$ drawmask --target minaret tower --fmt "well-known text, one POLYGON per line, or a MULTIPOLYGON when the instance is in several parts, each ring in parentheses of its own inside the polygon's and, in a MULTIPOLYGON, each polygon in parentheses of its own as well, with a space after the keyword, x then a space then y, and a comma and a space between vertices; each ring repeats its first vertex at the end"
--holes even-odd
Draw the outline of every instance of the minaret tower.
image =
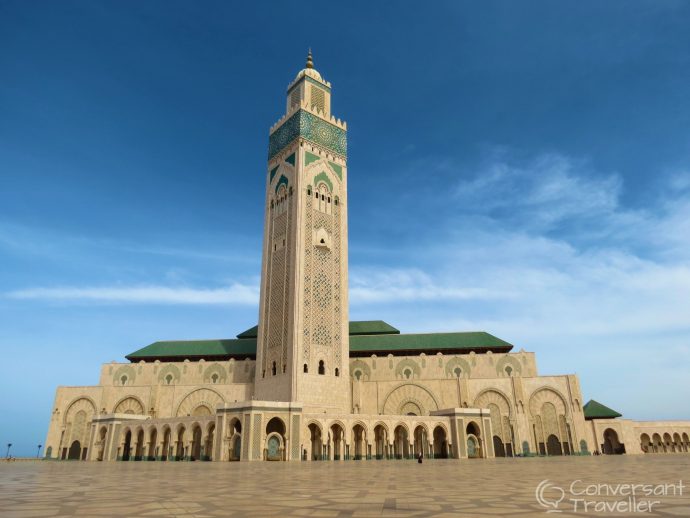
POLYGON ((306 64, 287 89, 286 114, 270 129, 258 340, 254 398, 258 400, 301 402, 305 412, 350 412, 348 304, 346 124, 331 116, 331 86, 314 68, 310 50, 306 64))

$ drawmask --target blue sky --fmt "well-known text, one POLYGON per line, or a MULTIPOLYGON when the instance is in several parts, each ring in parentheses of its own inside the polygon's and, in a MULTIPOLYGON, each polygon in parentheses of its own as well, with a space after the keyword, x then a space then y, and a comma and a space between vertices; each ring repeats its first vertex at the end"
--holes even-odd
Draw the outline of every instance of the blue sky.
POLYGON ((351 319, 385 319, 405 332, 483 329, 536 354, 541 374, 578 373, 585 399, 595 398, 634 419, 690 418, 688 372, 690 357, 690 46, 690 4, 670 1, 580 2, 433 2, 422 9, 419 2, 305 3, 303 11, 283 2, 5 2, 0 2, 0 248, 1 443, 13 442, 13 453, 31 455, 44 440, 56 385, 96 384, 100 365, 160 339, 231 337, 256 323, 268 128, 283 114, 286 87, 303 64, 307 47, 313 48, 316 67, 333 85, 333 113, 348 122, 351 319))

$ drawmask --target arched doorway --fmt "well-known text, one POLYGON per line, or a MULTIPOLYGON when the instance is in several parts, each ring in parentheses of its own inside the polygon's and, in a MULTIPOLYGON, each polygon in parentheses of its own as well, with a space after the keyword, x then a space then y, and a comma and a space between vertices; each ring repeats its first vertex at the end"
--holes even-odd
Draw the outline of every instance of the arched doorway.
POLYGON ((679 434, 678 433, 674 433, 673 438, 674 447, 674 451, 679 453, 684 451, 683 450, 683 446, 681 438, 679 434))
POLYGON ((672 441, 670 434, 667 432, 668 433, 664 433, 663 439, 664 445, 664 452, 668 453, 673 452, 673 448, 672 441))
POLYGON ((151 428, 149 436, 148 459, 150 461, 156 460, 157 454, 156 450, 157 448, 157 428, 151 428))
POLYGON ((132 433, 128 429, 125 435, 125 439, 122 452, 122 461, 126 461, 130 460, 131 452, 131 443, 132 433))
POLYGON ((375 458, 379 460, 383 459, 388 457, 387 450, 387 443, 388 445, 387 436, 387 431, 385 427, 381 424, 374 427, 375 454, 375 458))
POLYGON ((398 425, 394 431, 394 455, 396 459, 409 458, 410 454, 409 449, 409 438, 407 429, 402 425, 398 425))
POLYGON ((483 454, 481 446, 481 432, 479 426, 475 422, 471 422, 466 426, 467 446, 467 452, 468 458, 479 458, 483 457, 483 454))
POLYGON ((686 452, 690 451, 690 439, 687 433, 683 433, 682 436, 682 438, 684 446, 684 451, 686 452))
POLYGON ((363 426, 357 423, 353 428, 353 445, 354 449, 353 453, 354 457, 353 456, 354 460, 360 460, 366 457, 366 432, 363 426))
POLYGON ((242 438, 241 434, 242 430, 241 421, 237 418, 233 418, 230 423, 230 446, 229 457, 228 457, 230 461, 239 461, 241 458, 241 450, 242 438))
POLYGON ((548 436, 546 445, 547 455, 555 456, 559 456, 563 455, 561 443, 556 435, 552 434, 548 436))
POLYGON ((204 446, 203 456, 202 460, 210 461, 213 460, 214 441, 215 431, 215 423, 211 423, 207 428, 206 441, 205 439, 204 446))
POLYGON ((319 426, 315 423, 311 423, 308 427, 310 435, 311 460, 315 461, 323 459, 323 446, 321 430, 319 426))
POLYGON ((186 454, 184 440, 185 435, 185 431, 186 431, 184 426, 180 426, 178 429, 177 434, 176 447, 175 460, 179 461, 184 459, 186 454))
POLYGON ((620 442, 616 431, 608 427, 604 432, 603 436, 604 438, 604 442, 602 445, 602 452, 609 455, 616 454, 620 454, 624 453, 624 449, 622 444, 620 442))
POLYGON ((654 452, 653 447, 653 445, 650 438, 648 434, 644 433, 640 435, 640 442, 641 450, 645 453, 652 453, 654 452))
POLYGON ((284 422, 279 417, 274 417, 267 423, 266 430, 267 437, 264 455, 265 460, 274 461, 278 461, 285 460, 285 436, 286 428, 284 422))
POLYGON ((76 440, 74 441, 73 441, 69 449, 67 459, 70 460, 80 460, 81 454, 81 446, 80 441, 76 440))
POLYGON ((657 453, 661 453, 665 452, 664 446, 661 437, 658 433, 654 433, 652 437, 652 440, 654 448, 654 452, 657 453))
POLYGON ((165 427, 163 434, 164 439, 163 440, 162 450, 160 453, 160 459, 166 461, 170 459, 171 453, 171 431, 169 427, 165 427))
POLYGON ((192 445, 190 455, 190 460, 195 461, 201 459, 202 433, 201 427, 198 424, 193 427, 192 432, 192 445))
POLYGON ((107 428, 104 426, 100 428, 98 435, 98 439, 96 444, 97 448, 97 461, 104 461, 106 439, 107 433, 107 428))
POLYGON ((429 453, 427 431, 425 427, 419 424, 414 431, 414 448, 413 455, 417 458, 421 452, 424 457, 427 457, 429 453))
POLYGON ((493 436, 493 441, 494 451, 495 457, 505 457, 506 455, 505 445, 504 444, 500 437, 496 435, 493 436))
POLYGON ((447 438, 445 429, 441 426, 436 426, 433 432, 433 454, 434 458, 441 458, 443 459, 448 458, 448 449, 447 438))
POLYGON ((336 423, 331 426, 331 434, 333 446, 333 460, 339 460, 344 459, 344 429, 340 424, 336 423))
POLYGON ((137 433, 137 438, 135 454, 134 460, 141 461, 143 457, 145 444, 144 443, 144 431, 140 428, 137 433))

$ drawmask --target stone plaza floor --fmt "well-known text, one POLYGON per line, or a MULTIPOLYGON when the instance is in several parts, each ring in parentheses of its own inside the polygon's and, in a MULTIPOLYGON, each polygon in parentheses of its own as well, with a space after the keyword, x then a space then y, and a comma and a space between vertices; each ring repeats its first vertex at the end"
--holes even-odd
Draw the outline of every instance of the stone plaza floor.
POLYGON ((651 516, 690 516, 690 488, 682 487, 682 494, 646 497, 638 494, 634 503, 626 496, 572 496, 569 487, 573 481, 583 480, 573 488, 577 494, 588 485, 631 483, 658 485, 690 482, 690 454, 647 456, 564 457, 480 460, 426 460, 421 466, 414 461, 369 461, 282 463, 144 462, 119 462, 113 463, 44 461, 0 463, 0 517, 12 518, 84 516, 199 517, 240 516, 257 517, 280 516, 361 517, 382 516, 400 517, 515 516, 544 516, 555 504, 562 512, 555 516, 631 516, 637 514, 651 516), (571 498, 590 499, 590 506, 623 501, 624 507, 612 512, 597 512, 595 507, 575 512, 571 498), (641 500, 658 501, 649 513, 639 509, 641 500), (541 491, 542 505, 538 503, 535 493, 539 483, 546 479, 541 491))

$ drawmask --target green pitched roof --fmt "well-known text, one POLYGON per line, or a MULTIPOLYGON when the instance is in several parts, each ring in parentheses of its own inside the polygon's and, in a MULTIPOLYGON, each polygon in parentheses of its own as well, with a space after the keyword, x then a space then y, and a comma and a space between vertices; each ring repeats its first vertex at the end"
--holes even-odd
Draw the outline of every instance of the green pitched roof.
POLYGON ((205 358, 256 357, 256 339, 218 339, 214 340, 159 341, 125 356, 129 361, 150 360, 173 361, 178 360, 182 357, 192 359, 205 358))
POLYGON ((585 419, 589 420, 592 419, 596 419, 613 418, 622 417, 622 414, 594 400, 590 400, 585 404, 583 408, 584 414, 585 419))
POLYGON ((376 320, 372 321, 349 321, 349 336, 364 335, 400 334, 400 331, 382 320, 376 320))
MULTIPOLYGON (((446 354, 476 352, 509 352, 514 346, 486 332, 439 333, 417 334, 400 334, 399 330, 382 321, 350 321, 350 356, 355 357, 369 356, 375 354, 413 355, 422 353, 433 354, 441 351, 446 354)), ((237 339, 174 341, 158 341, 126 356, 131 362, 145 360, 178 361, 185 358, 194 359, 207 358, 218 359, 255 357, 257 344, 257 325, 237 335, 237 339)))
MULTIPOLYGON (((369 335, 392 334, 399 334, 400 331, 382 320, 376 320, 372 321, 349 321, 349 335, 369 335)), ((258 326, 255 326, 237 335, 237 338, 258 338, 258 326)))
POLYGON ((497 352, 507 352, 512 349, 512 345, 486 332, 458 332, 454 333, 402 334, 350 336, 350 356, 367 356, 373 354, 403 353, 418 354, 422 352, 433 354, 437 352, 452 353, 467 353, 471 351, 482 352, 488 351, 497 352))
POLYGON ((256 325, 251 328, 237 335, 238 340, 239 339, 250 338, 258 338, 258 325, 256 325))

